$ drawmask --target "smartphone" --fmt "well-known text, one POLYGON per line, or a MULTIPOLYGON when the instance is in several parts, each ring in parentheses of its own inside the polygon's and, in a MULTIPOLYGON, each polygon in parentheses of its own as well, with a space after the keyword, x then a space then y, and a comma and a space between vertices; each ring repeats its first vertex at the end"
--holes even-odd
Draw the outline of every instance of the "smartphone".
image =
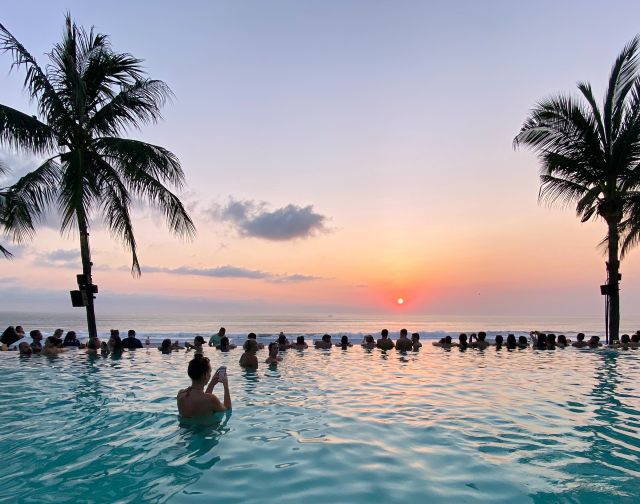
POLYGON ((219 382, 223 382, 226 378, 226 366, 220 366, 216 372, 216 373, 218 376, 218 380, 219 382))

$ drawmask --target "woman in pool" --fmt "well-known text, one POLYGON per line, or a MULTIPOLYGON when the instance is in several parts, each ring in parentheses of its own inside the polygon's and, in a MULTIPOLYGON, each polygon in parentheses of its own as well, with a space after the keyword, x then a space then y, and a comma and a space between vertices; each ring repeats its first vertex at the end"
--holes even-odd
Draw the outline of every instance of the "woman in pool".
POLYGON ((111 333, 108 343, 108 347, 111 353, 115 355, 119 355, 123 353, 123 349, 121 337, 117 334, 111 333))
POLYGON ((277 342, 279 350, 284 351, 290 348, 290 344, 286 336, 283 332, 280 332, 277 342))
POLYGON ((332 347, 331 337, 329 334, 325 334, 320 341, 314 341, 314 344, 315 348, 320 349, 331 349, 332 347))
POLYGON ((220 341, 220 345, 216 347, 219 350, 223 352, 228 352, 228 351, 236 348, 236 344, 231 344, 229 339, 227 336, 223 336, 220 341))
POLYGON ((507 336, 506 345, 507 349, 515 349, 517 346, 517 341, 514 334, 510 334, 507 336))
POLYGON ((51 336, 45 340, 45 344, 40 354, 42 355, 53 356, 63 352, 67 349, 63 348, 59 348, 57 345, 57 339, 51 336))
POLYGON ((620 339, 619 347, 623 349, 629 349, 630 341, 631 343, 630 336, 627 334, 623 334, 620 339))
POLYGON ((244 352, 240 358, 239 365, 244 368, 257 369, 259 363, 256 354, 258 347, 257 342, 252 339, 248 339, 243 346, 244 352))
POLYGON ((192 344, 188 342, 185 343, 185 347, 189 350, 193 349, 197 352, 202 353, 203 351, 203 346, 205 342, 204 338, 203 337, 198 335, 194 337, 194 343, 192 344))
POLYGON ((290 345, 290 348, 300 350, 307 349, 308 345, 305 341, 304 335, 303 337, 302 335, 297 337, 296 341, 297 342, 290 345))
POLYGON ((554 334, 549 334, 547 337, 547 349, 550 350, 554 350, 556 347, 556 335, 554 334))
POLYGON ((521 349, 527 348, 529 345, 528 341, 526 337, 527 336, 519 336, 518 341, 518 347, 521 349))
POLYGON ((183 418, 189 418, 208 415, 213 413, 220 412, 231 409, 232 407, 230 394, 226 372, 219 379, 219 371, 212 375, 211 365, 208 358, 200 354, 196 354, 189 364, 187 372, 192 381, 192 385, 185 389, 180 390, 177 395, 177 405, 179 413, 183 418), (213 393, 213 389, 218 382, 222 382, 224 389, 224 395, 223 404, 213 393))
POLYGON ((571 342, 569 339, 568 341, 565 335, 559 335, 557 339, 557 344, 558 348, 566 348, 571 342))
POLYGON ((279 346, 278 342, 274 342, 269 344, 269 354, 268 358, 264 361, 268 364, 277 364, 280 360, 281 362, 282 358, 278 356, 279 346))
POLYGON ((344 335, 341 338, 341 342, 335 344, 336 347, 340 347, 344 350, 345 350, 349 347, 353 346, 351 342, 349 341, 348 336, 344 335))
POLYGON ((167 338, 162 341, 162 342, 158 350, 162 352, 162 354, 171 354, 172 352, 172 344, 171 339, 167 338))
POLYGON ((362 347, 366 349, 374 349, 376 348, 376 344, 375 340, 372 335, 368 335, 366 336, 365 336, 362 343, 361 344, 362 347))
POLYGON ((73 347, 80 348, 81 346, 80 342, 77 338, 75 331, 68 331, 64 338, 63 345, 63 347, 73 347))
POLYGON ((495 340, 495 344, 496 350, 500 350, 502 348, 503 344, 503 337, 500 335, 496 335, 495 340))
POLYGON ((459 342, 457 346, 459 346, 461 350, 466 350, 468 347, 467 339, 467 335, 464 333, 463 333, 459 335, 459 342))

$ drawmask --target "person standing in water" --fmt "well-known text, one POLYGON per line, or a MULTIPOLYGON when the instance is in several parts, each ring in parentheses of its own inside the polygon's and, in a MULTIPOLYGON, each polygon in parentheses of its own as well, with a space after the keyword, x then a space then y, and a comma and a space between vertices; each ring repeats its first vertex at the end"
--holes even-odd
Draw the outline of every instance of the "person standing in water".
POLYGON ((212 347, 216 347, 220 346, 221 341, 223 337, 224 337, 226 333, 226 329, 224 327, 220 327, 218 333, 211 336, 208 343, 208 346, 212 347))
POLYGON ((189 418, 207 415, 218 412, 223 412, 232 408, 231 399, 226 372, 222 373, 220 369, 213 375, 209 359, 201 354, 195 354, 193 359, 189 363, 187 372, 192 381, 192 385, 179 391, 176 398, 179 414, 184 418, 189 418), (223 384, 224 392, 224 398, 222 403, 213 392, 215 385, 220 382, 223 384))

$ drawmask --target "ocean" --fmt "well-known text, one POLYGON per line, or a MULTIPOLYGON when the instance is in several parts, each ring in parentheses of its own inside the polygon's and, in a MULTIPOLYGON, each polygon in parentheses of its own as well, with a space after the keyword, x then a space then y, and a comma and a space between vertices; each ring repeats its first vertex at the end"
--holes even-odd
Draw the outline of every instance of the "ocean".
MULTIPOLYGON (((154 315, 125 315, 103 314, 98 309, 97 316, 99 336, 107 336, 111 328, 120 330, 121 335, 130 329, 134 329, 141 340, 149 339, 154 345, 166 338, 182 341, 192 341, 195 335, 209 336, 216 333, 220 327, 225 327, 228 335, 233 343, 243 342, 249 332, 255 332, 261 341, 271 341, 282 331, 289 337, 304 335, 306 339, 318 339, 325 333, 338 337, 346 334, 353 342, 359 342, 367 334, 378 335, 383 328, 387 329, 394 340, 402 328, 407 328, 409 333, 418 332, 421 339, 438 339, 447 335, 457 338, 458 334, 485 331, 490 339, 499 334, 527 335, 532 330, 564 334, 571 339, 577 332, 605 337, 604 316, 584 317, 496 316, 456 316, 384 314, 313 314, 197 315, 159 313, 154 315)), ((0 331, 10 325, 22 325, 27 333, 33 329, 40 329, 46 337, 57 328, 76 331, 80 340, 87 338, 86 322, 84 309, 68 313, 0 312, 0 331)), ((632 333, 640 329, 640 316, 622 320, 621 333, 632 333)))

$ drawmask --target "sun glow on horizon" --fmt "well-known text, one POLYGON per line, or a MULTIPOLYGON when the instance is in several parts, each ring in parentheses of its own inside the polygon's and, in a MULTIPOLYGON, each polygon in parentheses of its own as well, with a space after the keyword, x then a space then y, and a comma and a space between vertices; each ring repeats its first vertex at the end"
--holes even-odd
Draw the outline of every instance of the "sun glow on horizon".
POLYGON ((399 305, 403 305, 404 303, 404 299, 401 297, 400 296, 397 300, 397 304, 399 305))

